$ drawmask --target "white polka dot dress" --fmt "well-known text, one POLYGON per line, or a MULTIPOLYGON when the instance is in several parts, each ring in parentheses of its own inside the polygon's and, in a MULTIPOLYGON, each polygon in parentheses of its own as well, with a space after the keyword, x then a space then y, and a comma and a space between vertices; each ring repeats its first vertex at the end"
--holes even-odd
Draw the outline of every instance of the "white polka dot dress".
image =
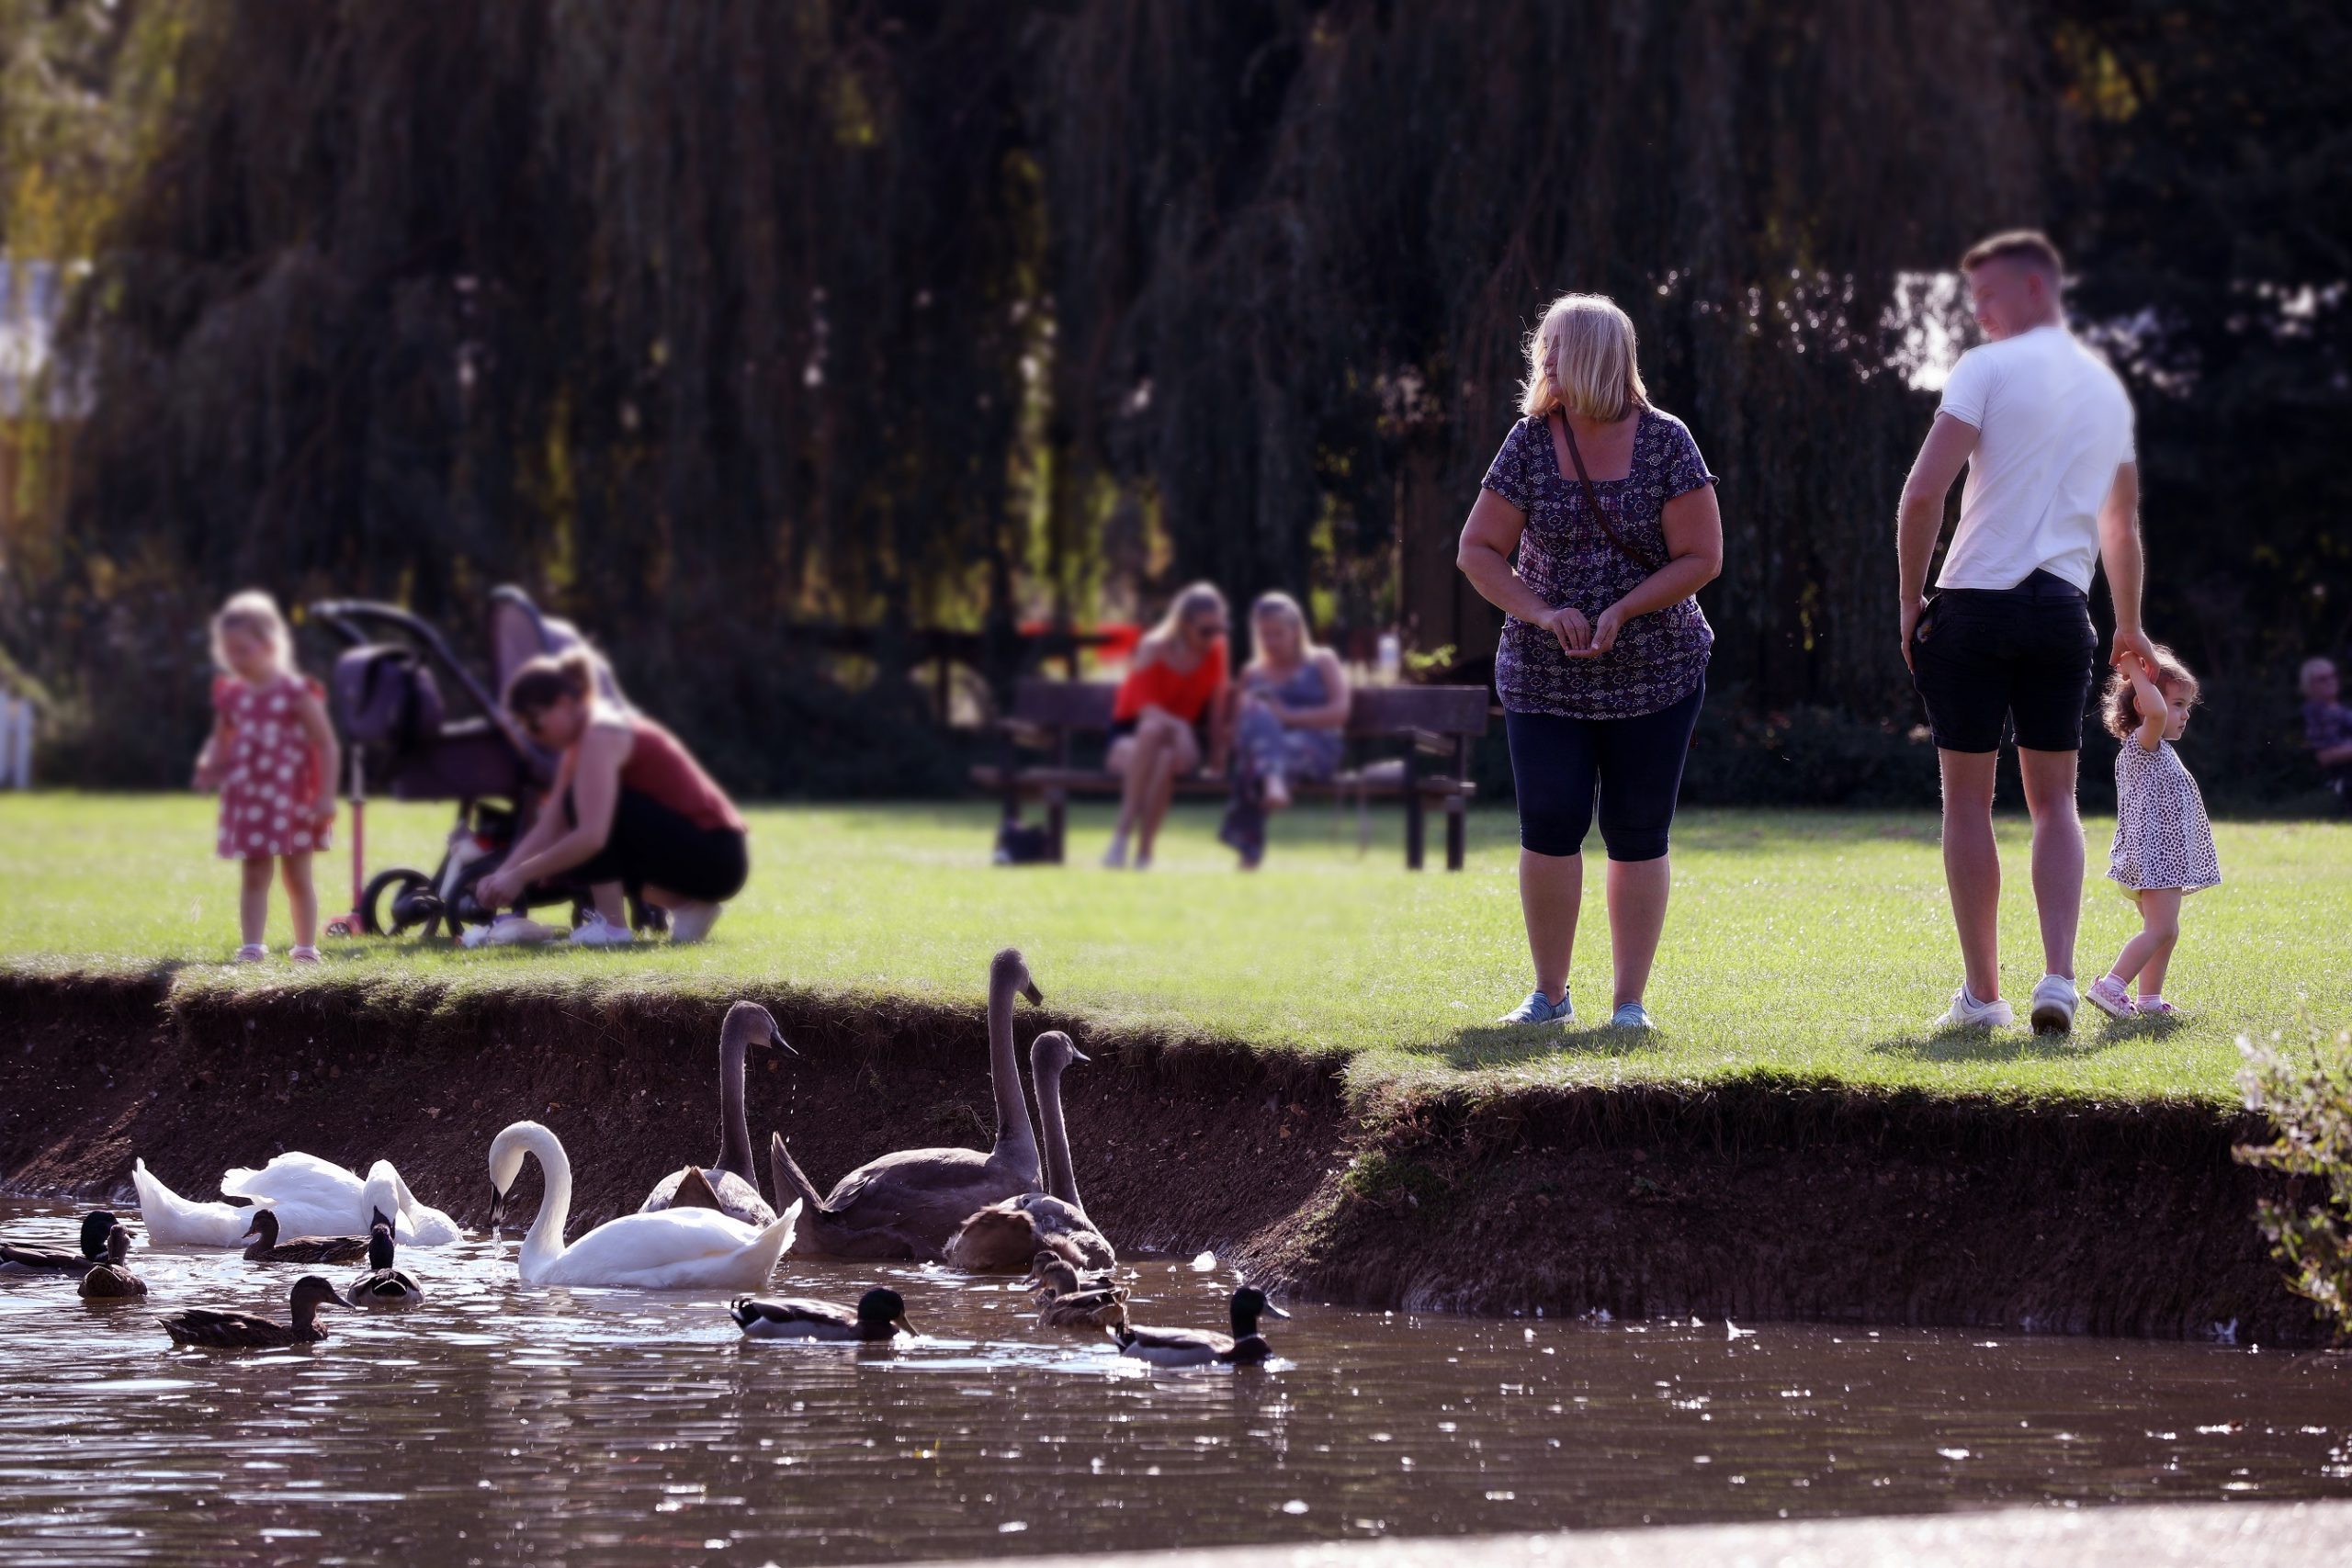
POLYGON ((2197 784, 2167 740, 2150 752, 2134 737, 2125 739, 2117 760, 2118 819, 2108 876, 2128 890, 2177 889, 2191 892, 2218 885, 2222 879, 2211 826, 2197 784))
POLYGON ((229 745, 225 761, 216 846, 220 857, 239 860, 323 850, 330 847, 331 813, 322 818, 313 808, 319 793, 318 759, 300 724, 300 705, 305 695, 320 696, 316 684, 288 672, 258 686, 227 676, 214 683, 214 706, 228 725, 229 745))

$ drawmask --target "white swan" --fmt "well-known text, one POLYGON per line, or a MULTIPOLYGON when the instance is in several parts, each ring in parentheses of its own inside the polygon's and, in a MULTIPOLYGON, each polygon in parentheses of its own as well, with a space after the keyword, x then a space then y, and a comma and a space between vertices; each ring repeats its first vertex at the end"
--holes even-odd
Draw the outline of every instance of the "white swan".
POLYGON ((562 1235, 573 1192, 571 1165, 560 1142, 549 1129, 535 1122, 518 1122, 501 1131, 490 1147, 488 1165, 494 1191, 491 1222, 494 1233, 526 1156, 537 1156, 546 1191, 518 1256, 518 1274, 525 1284, 752 1291, 765 1286, 782 1252, 790 1245, 802 1205, 796 1200, 773 1224, 758 1230, 713 1210, 697 1207, 628 1213, 598 1226, 567 1247, 562 1235))
POLYGON ((347 1168, 306 1153, 288 1152, 276 1156, 259 1170, 238 1167, 224 1172, 220 1184, 223 1194, 271 1204, 278 1215, 281 1235, 288 1237, 368 1235, 377 1210, 393 1218, 397 1243, 411 1247, 439 1247, 462 1239, 462 1233, 448 1214, 417 1202, 390 1161, 376 1161, 366 1181, 347 1168))
POLYGON ((198 1202, 183 1198, 147 1170, 142 1158, 134 1159, 133 1179, 138 1194, 141 1223, 151 1246, 242 1248, 254 1211, 223 1202, 198 1202))

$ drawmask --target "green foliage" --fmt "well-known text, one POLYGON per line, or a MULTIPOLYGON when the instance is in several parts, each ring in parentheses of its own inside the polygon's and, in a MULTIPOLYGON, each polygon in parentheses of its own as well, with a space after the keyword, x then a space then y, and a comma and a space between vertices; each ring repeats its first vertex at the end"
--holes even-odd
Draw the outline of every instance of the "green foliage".
POLYGON ((2313 1302, 2315 1314, 2331 1321, 2339 1335, 2352 1336, 2352 1031, 2339 1031, 2331 1038, 2306 1025, 2301 1043, 2289 1046, 2275 1034, 2263 1045, 2242 1034, 2237 1043, 2247 1063, 2240 1077, 2248 1109, 2267 1113, 2278 1135, 2267 1145, 2240 1146, 2234 1151, 2240 1162, 2299 1178, 2321 1195, 2318 1202, 2263 1199, 2258 1204, 2257 1220, 2278 1261, 2287 1267, 2289 1288, 2313 1302))
POLYGON ((2079 299, 2138 382, 2156 625, 2208 678, 2283 685, 2293 656, 2352 636, 2352 483, 2332 452, 2346 412, 2346 169, 2335 85, 2307 62, 2346 53, 2352 13, 2303 3, 2245 13, 2208 0, 1962 0, 1934 7, 1745 0, 1611 8, 1505 0, 1432 6, 735 0, 677 6, 567 0, 356 6, 0 0, 6 240, 91 256, 78 338, 101 393, 97 419, 43 460, 70 460, 71 499, 49 534, 5 540, 0 639, 57 694, 75 777, 167 781, 202 723, 201 620, 232 588, 378 594, 464 627, 494 581, 518 581, 632 660, 695 688, 659 699, 698 749, 736 750, 732 777, 792 788, 934 787, 936 749, 831 696, 808 696, 805 737, 759 705, 781 684, 831 677, 790 631, 813 621, 881 629, 880 690, 905 685, 919 626, 989 632, 985 675, 1011 674, 1019 619, 1127 608, 1187 578, 1303 591, 1348 629, 1401 623, 1411 644, 1478 657, 1494 622, 1453 572, 1451 537, 1510 417, 1521 334, 1551 292, 1603 289, 1635 315, 1658 400, 1689 420, 1725 485, 1727 572, 1708 592, 1718 690, 1741 693, 1724 770, 1782 799, 1775 749, 1792 738, 1834 752, 1789 798, 1891 799, 1914 703, 1891 632, 1888 518, 1930 400, 1908 384, 1917 285, 1989 226, 2047 220, 2085 278, 2079 299), (854 777, 802 763, 869 749, 854 777))

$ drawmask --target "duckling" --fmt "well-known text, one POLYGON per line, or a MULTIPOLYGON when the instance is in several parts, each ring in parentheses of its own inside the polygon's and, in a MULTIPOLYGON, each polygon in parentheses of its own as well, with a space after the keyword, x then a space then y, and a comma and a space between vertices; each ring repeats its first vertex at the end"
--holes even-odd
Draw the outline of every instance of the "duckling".
POLYGON ((316 1321, 316 1312, 323 1305, 353 1306, 327 1280, 316 1275, 305 1275, 295 1281, 288 1293, 290 1325, 241 1312, 195 1307, 159 1319, 175 1343, 228 1348, 266 1348, 322 1341, 328 1337, 325 1327, 316 1321))
POLYGON ((129 1231, 118 1224, 109 1232, 104 1261, 87 1270, 79 1285, 78 1295, 86 1300, 109 1300, 144 1297, 147 1293, 147 1284, 125 1267, 131 1239, 129 1231))
POLYGON ((1191 1367, 1213 1364, 1252 1365, 1261 1363, 1274 1354, 1271 1346, 1256 1330, 1261 1313, 1285 1318, 1291 1314, 1272 1303, 1259 1288, 1245 1285, 1236 1291, 1231 1300, 1231 1337, 1204 1330, 1141 1328, 1114 1324, 1109 1331, 1123 1354, 1162 1367, 1191 1367))
POLYGON ((854 1309, 822 1301, 802 1299, 763 1300, 741 1295, 730 1303, 729 1313, 748 1337, 789 1338, 840 1342, 887 1342, 901 1332, 912 1336, 916 1332, 906 1320, 903 1298, 894 1291, 878 1287, 865 1292, 854 1309))
POLYGON ((0 1273, 36 1273, 84 1275, 94 1266, 104 1263, 111 1234, 118 1224, 116 1216, 106 1211, 95 1211, 86 1215, 81 1224, 80 1249, 75 1251, 0 1243, 0 1273))
POLYGON ((424 1301, 422 1290, 413 1277, 394 1266, 395 1245, 392 1226, 379 1209, 376 1213, 368 1247, 369 1271, 356 1279, 346 1292, 354 1304, 362 1307, 400 1307, 416 1304, 424 1301))
POLYGON ((344 1264, 357 1261, 368 1255, 369 1239, 356 1236, 310 1237, 279 1244, 279 1222, 271 1208, 256 1208, 245 1235, 255 1238, 244 1248, 243 1256, 250 1261, 325 1264, 344 1264))
POLYGON ((1128 1289, 1106 1283, 1082 1287, 1080 1274, 1060 1255, 1046 1250, 1037 1254, 1029 1279, 1041 1283, 1039 1320, 1040 1327, 1100 1329, 1125 1325, 1128 1289))

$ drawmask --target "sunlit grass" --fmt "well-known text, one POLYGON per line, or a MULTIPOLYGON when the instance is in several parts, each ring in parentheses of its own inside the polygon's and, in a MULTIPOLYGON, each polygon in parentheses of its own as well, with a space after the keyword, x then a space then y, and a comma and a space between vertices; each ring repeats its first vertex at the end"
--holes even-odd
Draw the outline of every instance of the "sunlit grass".
MULTIPOLYGON (((1374 811, 1365 850, 1353 814, 1309 807, 1282 823, 1265 871, 1237 874, 1205 810, 1181 811, 1151 874, 1110 874, 1096 867, 1108 814, 1080 809, 1068 868, 991 868, 992 808, 978 806, 753 810, 753 880, 701 948, 471 953, 386 940, 338 943, 320 976, 220 966, 234 946, 234 872, 209 855, 210 803, 191 797, 0 796, 0 963, 45 968, 187 966, 181 982, 240 986, 429 979, 443 986, 681 985, 716 993, 787 984, 977 1002, 990 951, 1023 946, 1053 1004, 1102 1021, 1292 1048, 1359 1052, 1358 1077, 1428 1078, 1471 1067, 1516 1082, 1711 1077, 1748 1073, 1948 1090, 2094 1096, 2230 1097, 2236 1033, 2352 1018, 2352 827, 2318 823, 2223 824, 2218 831, 2225 884, 2191 900, 2167 992, 2189 1015, 2181 1027, 2115 1026, 2088 1010, 2071 1042, 2041 1043, 2019 1029, 1987 1037, 1929 1038, 1923 1022, 1940 1010, 1958 976, 1930 815, 1692 811, 1679 824, 1674 909, 1648 1001, 1664 1027, 1654 1038, 1488 1028, 1529 987, 1515 888, 1513 823, 1506 811, 1475 813, 1466 873, 1404 873, 1396 813, 1374 811)), ((2006 988, 2020 996, 2039 972, 2020 819, 2004 821, 2006 988)), ((370 868, 436 859, 447 807, 372 807, 370 868)), ((2095 822, 2080 966, 2099 973, 2136 920, 2101 877, 2108 823, 2095 822)), ((1572 987, 1587 1021, 1608 1015, 1608 947, 1595 863, 1572 987)), ((347 898, 347 858, 338 850, 321 874, 329 909, 347 898)), ((273 913, 273 947, 285 943, 282 900, 273 913)))

